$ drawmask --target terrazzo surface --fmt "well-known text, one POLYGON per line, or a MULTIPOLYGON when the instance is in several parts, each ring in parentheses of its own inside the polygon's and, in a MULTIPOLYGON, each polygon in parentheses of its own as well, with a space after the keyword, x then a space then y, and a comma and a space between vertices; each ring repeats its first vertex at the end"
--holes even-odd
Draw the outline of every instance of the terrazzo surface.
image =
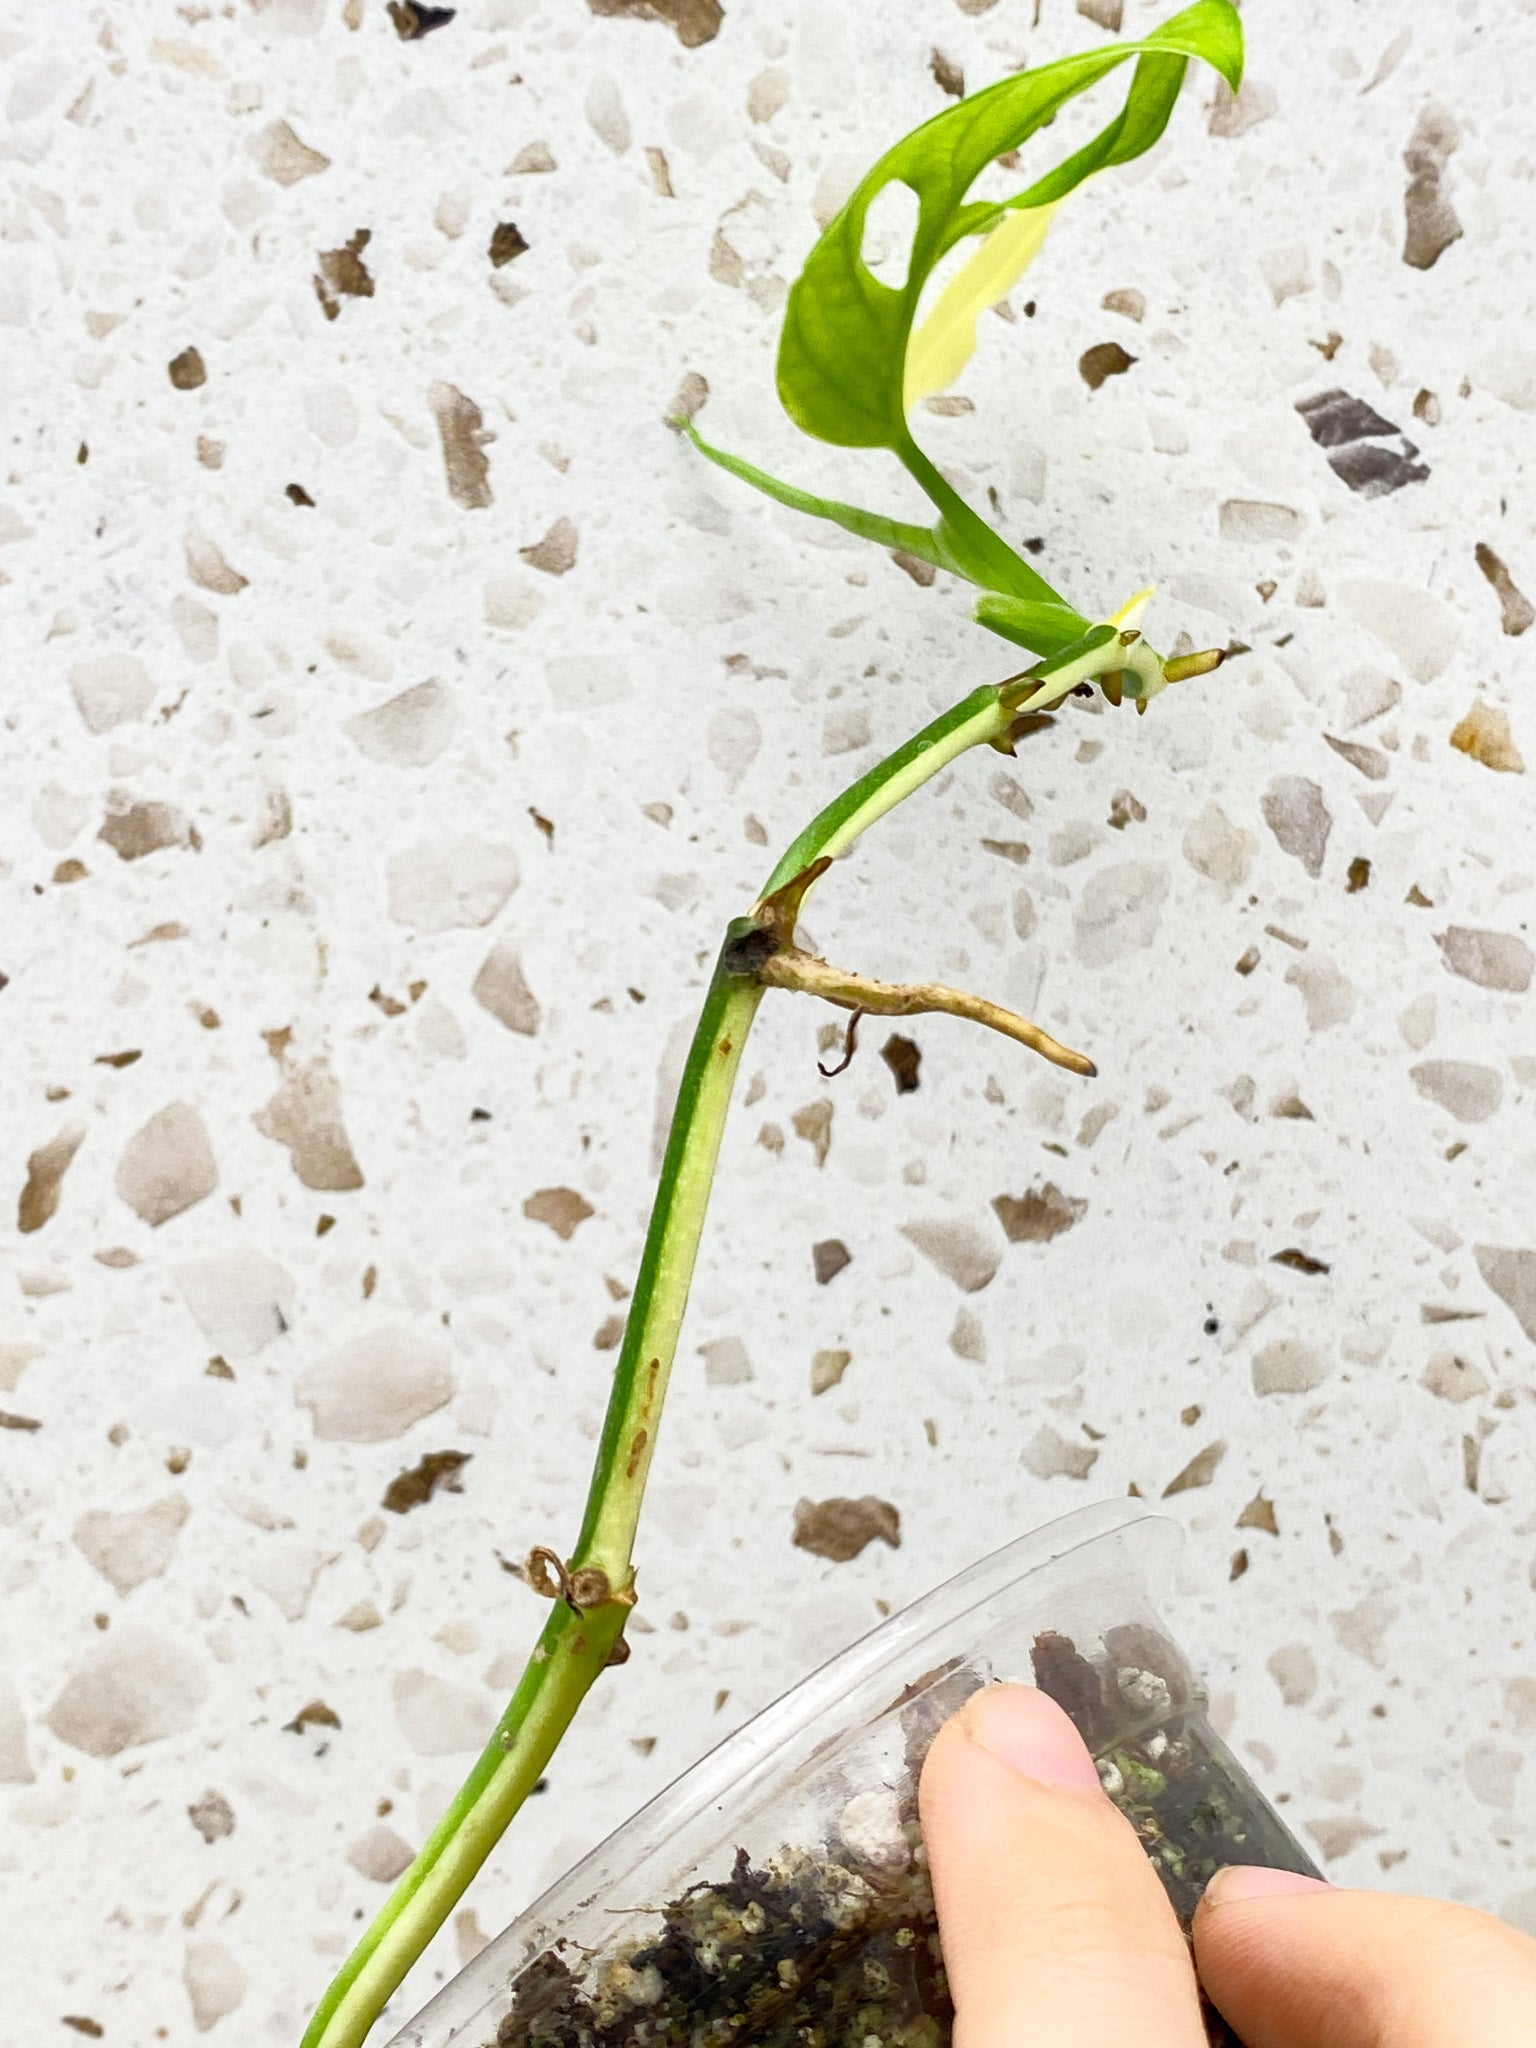
MULTIPOLYGON (((742 0, 646 9, 482 0, 406 38, 377 0, 13 7, 5 18, 0 998, 7 1273, 0 1288, 0 1854, 8 1963, 0 2041, 296 2043, 311 2004, 489 1731, 542 1614, 505 1562, 573 1538, 671 1086, 719 934, 812 811, 945 705, 1011 666, 946 576, 925 588, 879 551, 778 510, 702 464, 662 423, 685 374, 715 439, 811 486, 916 514, 895 465, 799 441, 774 405, 771 360, 787 281, 859 170, 946 96, 1104 36, 1063 0, 742 0), (449 1450, 429 1499, 391 1484, 449 1450)), ((851 1070, 823 1081, 829 1011, 774 996, 748 1050, 643 1528, 632 1661, 606 1678, 460 1916, 392 2008, 395 2023, 608 1827, 825 1654, 995 1544, 1092 1498, 1162 1495, 1189 1535, 1174 1616, 1241 1754, 1336 1878, 1450 1893, 1536 1929, 1536 1103, 1532 453, 1532 5, 1250 0, 1243 98, 1192 77, 1164 145, 1069 205, 944 410, 919 416, 931 454, 1092 615, 1155 581, 1158 645, 1241 644, 1241 657, 1135 716, 1076 703, 1009 761, 971 755, 870 837, 810 906, 813 944, 876 975, 948 978, 1025 1009, 1100 1064, 1083 1082, 950 1019, 917 1020, 918 1087, 902 1092, 872 1019, 851 1070), (869 1497, 870 1543, 841 1563, 794 1545, 797 1504, 869 1497)), ((1127 35, 1167 10, 1126 0, 1127 35)))

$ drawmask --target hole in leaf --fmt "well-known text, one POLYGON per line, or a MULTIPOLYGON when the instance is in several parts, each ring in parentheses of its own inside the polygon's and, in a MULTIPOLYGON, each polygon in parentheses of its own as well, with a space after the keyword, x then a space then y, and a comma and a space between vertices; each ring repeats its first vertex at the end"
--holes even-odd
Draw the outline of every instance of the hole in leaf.
POLYGON ((907 281, 912 245, 919 219, 920 205, 916 190, 901 180, 891 180, 874 196, 866 212, 860 256, 866 268, 887 287, 900 290, 907 281))

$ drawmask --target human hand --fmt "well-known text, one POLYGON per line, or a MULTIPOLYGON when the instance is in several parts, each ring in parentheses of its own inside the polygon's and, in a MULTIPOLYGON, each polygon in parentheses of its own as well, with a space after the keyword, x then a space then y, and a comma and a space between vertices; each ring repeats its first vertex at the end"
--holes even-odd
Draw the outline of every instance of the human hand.
MULTIPOLYGON (((919 1798, 960 2048, 1204 2048, 1206 2038, 1188 1945, 1135 1832, 1102 1791, 1092 1759, 1066 1714, 1043 1692, 998 1686, 976 1694, 936 1737, 922 1774, 919 1798)), ((1193 1921, 1194 1959, 1209 1997, 1250 2048, 1531 2048, 1536 2044, 1536 1941, 1468 1908, 1428 1899, 1346 1891, 1288 1873, 1235 1867, 1213 1879, 1193 1921)))

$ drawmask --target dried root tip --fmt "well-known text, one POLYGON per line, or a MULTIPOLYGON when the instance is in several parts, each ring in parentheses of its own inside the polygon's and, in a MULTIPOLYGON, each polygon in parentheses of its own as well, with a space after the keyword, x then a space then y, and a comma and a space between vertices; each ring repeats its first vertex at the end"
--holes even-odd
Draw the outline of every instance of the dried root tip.
POLYGON ((846 1009, 893 1017, 942 1012, 976 1022, 1033 1050, 1052 1063, 1086 1077, 1096 1076, 1097 1068, 1087 1056, 1064 1046, 1034 1023, 980 997, 936 983, 912 984, 883 983, 834 966, 793 946, 785 946, 764 963, 758 975, 765 985, 812 994, 846 1009))
POLYGON ((860 1019, 864 1013, 862 1008, 856 1006, 851 1013, 846 1028, 843 1054, 838 1062, 830 1067, 821 1062, 817 1062, 818 1072, 826 1079, 835 1078, 850 1067, 857 1050, 857 1030, 860 1019))
POLYGON ((1169 683, 1175 683, 1212 672, 1221 665, 1227 657, 1227 650, 1217 649, 1207 649, 1187 655, 1176 657, 1165 662, 1163 669, 1164 680, 1169 683))
POLYGON ((564 1563, 555 1552, 543 1546, 535 1546, 529 1553, 523 1566, 522 1575, 531 1589, 544 1598, 554 1600, 566 1596, 570 1581, 564 1563))

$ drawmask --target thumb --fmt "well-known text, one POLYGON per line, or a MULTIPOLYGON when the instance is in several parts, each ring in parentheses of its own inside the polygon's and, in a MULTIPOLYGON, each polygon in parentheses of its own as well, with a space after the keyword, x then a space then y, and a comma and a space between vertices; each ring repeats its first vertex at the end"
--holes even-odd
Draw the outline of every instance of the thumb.
POLYGON ((1536 2011, 1536 1942, 1486 1915, 1445 1901, 1340 1890, 1284 1872, 1232 1867, 1214 1876, 1194 1919, 1193 1934, 1199 1976, 1213 2002, 1251 2048, 1464 2048, 1530 2048, 1536 2011))
POLYGON ((1029 1689, 994 1687, 977 1694, 935 1737, 919 1785, 923 1836, 932 1872, 946 1972, 955 2008, 955 2048, 1078 2048, 1085 2042, 1135 2041, 1139 2048, 1198 2048, 1206 2041, 1187 1944, 1134 1830, 1103 1793, 1091 1756, 1067 1716, 1049 1696, 1029 1689))

